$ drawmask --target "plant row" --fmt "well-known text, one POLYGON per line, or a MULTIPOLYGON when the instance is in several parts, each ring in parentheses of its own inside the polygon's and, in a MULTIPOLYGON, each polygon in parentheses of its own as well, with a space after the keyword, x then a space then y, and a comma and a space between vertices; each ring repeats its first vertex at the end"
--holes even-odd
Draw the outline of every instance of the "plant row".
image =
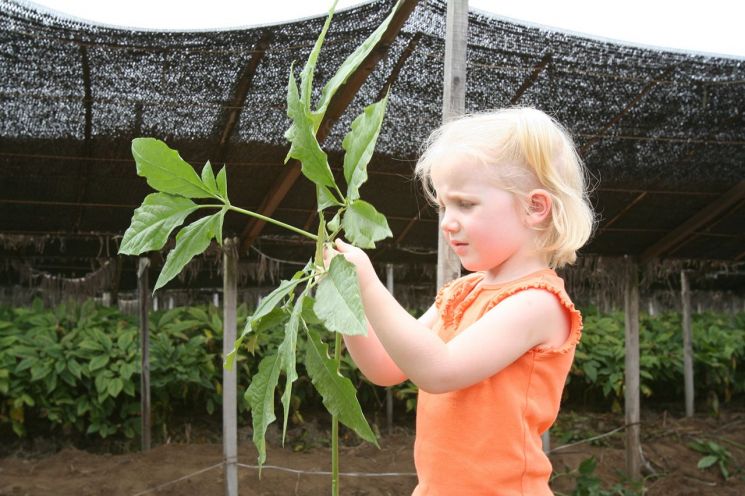
MULTIPOLYGON (((47 310, 38 300, 29 308, 0 308, 0 432, 12 431, 18 436, 56 434, 75 436, 138 436, 140 427, 140 374, 141 366, 138 321, 111 308, 98 306, 90 301, 80 305, 66 303, 47 310)), ((154 312, 149 315, 151 405, 154 424, 166 425, 183 416, 211 415, 221 405, 222 355, 222 311, 215 307, 199 306, 154 312)), ((623 403, 624 371, 624 326, 622 313, 603 315, 590 311, 584 316, 585 327, 564 397, 573 404, 602 404, 618 410, 623 403)), ((745 397, 745 373, 740 365, 745 358, 745 315, 700 314, 693 317, 696 395, 716 410, 720 402, 745 397)), ((680 317, 672 313, 653 317, 642 316, 640 332, 641 354, 641 391, 651 401, 680 401, 683 396, 683 365, 680 317)), ((246 338, 236 361, 239 395, 246 391, 263 358, 284 340, 284 325, 273 325, 270 318, 246 338)), ((349 358, 342 359, 342 372, 355 385, 362 408, 368 415, 382 412, 385 392, 365 381, 349 358)), ((291 399, 292 422, 302 422, 302 412, 321 409, 321 398, 312 386, 303 365, 297 371, 299 378, 291 399)), ((393 389, 397 411, 414 411, 416 400, 416 387, 407 382, 393 389)), ((239 401, 240 424, 248 423, 250 416, 246 402, 239 401)), ((238 308, 239 323, 249 316, 248 308, 238 308)))

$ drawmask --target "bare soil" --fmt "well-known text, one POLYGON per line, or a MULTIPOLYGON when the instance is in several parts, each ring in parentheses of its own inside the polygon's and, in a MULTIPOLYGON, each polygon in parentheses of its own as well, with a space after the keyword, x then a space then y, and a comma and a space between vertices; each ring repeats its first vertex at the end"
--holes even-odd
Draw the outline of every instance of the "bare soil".
MULTIPOLYGON (((191 436, 192 442, 162 444, 145 453, 103 454, 68 447, 53 453, 42 454, 18 448, 13 454, 0 459, 0 496, 35 495, 113 496, 176 495, 220 495, 225 494, 221 444, 214 442, 205 443, 195 442, 200 436, 191 436)), ((644 494, 671 496, 696 495, 745 496, 745 412, 729 413, 717 418, 701 415, 691 419, 675 418, 664 413, 646 414, 642 422, 643 453, 645 460, 644 494), (727 466, 731 475, 726 481, 716 465, 706 470, 697 469, 697 464, 703 455, 687 447, 694 439, 712 440, 728 450, 732 457, 727 466)), ((324 495, 330 493, 330 475, 314 473, 330 471, 330 449, 326 446, 325 432, 315 432, 307 422, 302 429, 296 429, 284 448, 280 447, 279 437, 275 430, 270 436, 267 461, 260 478, 255 467, 256 453, 247 430, 241 430, 238 461, 243 465, 238 470, 240 495, 324 495)), ((412 453, 414 436, 411 428, 397 427, 393 434, 380 436, 380 449, 367 444, 347 445, 341 447, 341 472, 389 474, 376 477, 345 475, 341 481, 341 495, 409 495, 416 483, 412 453)), ((554 468, 552 487, 557 494, 571 494, 577 482, 577 469, 582 461, 592 456, 599 462, 591 477, 597 477, 605 490, 609 491, 613 485, 624 484, 623 469, 625 464, 624 431, 556 451, 550 455, 554 468)), ((612 430, 623 422, 619 415, 562 414, 553 439, 553 446, 575 442, 567 439, 586 439, 612 430)), ((637 487, 636 492, 606 494, 643 494, 637 487)), ((346 443, 353 444, 354 440, 348 437, 346 443)))

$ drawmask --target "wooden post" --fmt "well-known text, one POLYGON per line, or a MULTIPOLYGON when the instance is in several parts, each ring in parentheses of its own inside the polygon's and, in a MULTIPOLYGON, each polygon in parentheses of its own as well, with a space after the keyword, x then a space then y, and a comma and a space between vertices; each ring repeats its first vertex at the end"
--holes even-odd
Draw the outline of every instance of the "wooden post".
POLYGON ((550 431, 548 430, 543 433, 541 437, 543 453, 548 454, 550 450, 550 431))
POLYGON ((149 332, 148 313, 149 307, 148 302, 149 292, 148 269, 151 261, 146 257, 140 257, 137 272, 138 286, 140 333, 141 355, 141 447, 142 451, 149 451, 151 447, 150 385, 149 362, 149 332))
MULTIPOLYGON (((237 369, 235 365, 231 371, 223 367, 223 437, 225 480, 225 496, 238 496, 237 459, 237 369)), ((236 322, 238 256, 237 248, 238 244, 238 238, 225 238, 223 245, 223 327, 223 357, 227 355, 233 348, 237 333, 236 322)))
POLYGON ((692 335, 690 287, 688 276, 685 271, 681 271, 681 287, 682 309, 683 350, 684 366, 685 407, 687 417, 692 417, 694 413, 694 387, 693 364, 692 335))
MULTIPOLYGON (((386 389, 386 408, 387 430, 390 436, 393 432, 393 399, 391 386, 386 389)), ((391 295, 394 295, 394 287, 393 264, 389 263, 386 266, 387 289, 391 295)))
MULTIPOLYGON (((447 4, 446 36, 445 45, 443 107, 442 113, 443 122, 447 122, 465 114, 466 66, 467 39, 468 27, 468 0, 449 0, 447 4)), ((443 236, 442 231, 438 229, 438 251, 437 288, 441 287, 446 283, 460 276, 460 262, 443 236)), ((440 214, 440 224, 442 221, 442 214, 440 214)))
POLYGON ((115 267, 114 277, 113 277, 110 288, 111 292, 111 302, 112 306, 118 306, 118 295, 122 269, 123 262, 123 258, 124 257, 120 256, 114 259, 115 267))
POLYGON ((639 344, 639 296, 638 265, 636 261, 627 257, 625 288, 625 412, 626 434, 626 463, 627 475, 633 480, 640 480, 641 456, 640 431, 640 367, 639 344))

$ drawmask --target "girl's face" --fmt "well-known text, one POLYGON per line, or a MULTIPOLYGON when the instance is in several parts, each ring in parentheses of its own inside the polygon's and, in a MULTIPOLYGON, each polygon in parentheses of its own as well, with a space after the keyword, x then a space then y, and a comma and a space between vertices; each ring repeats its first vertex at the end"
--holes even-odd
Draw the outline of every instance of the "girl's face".
POLYGON ((531 243, 533 232, 526 224, 518 201, 514 194, 498 187, 493 179, 488 178, 483 167, 470 161, 450 160, 436 165, 431 171, 431 177, 442 215, 440 226, 445 237, 465 268, 470 271, 484 271, 495 274, 503 264, 519 253, 523 253, 532 247, 531 243))

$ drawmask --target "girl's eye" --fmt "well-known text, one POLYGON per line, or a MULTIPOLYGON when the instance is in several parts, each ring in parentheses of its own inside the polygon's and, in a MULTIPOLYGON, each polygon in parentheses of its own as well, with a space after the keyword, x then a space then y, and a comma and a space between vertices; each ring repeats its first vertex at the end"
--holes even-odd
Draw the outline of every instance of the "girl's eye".
POLYGON ((459 203, 459 207, 463 209, 469 209, 474 206, 474 203, 466 201, 460 201, 459 203))

